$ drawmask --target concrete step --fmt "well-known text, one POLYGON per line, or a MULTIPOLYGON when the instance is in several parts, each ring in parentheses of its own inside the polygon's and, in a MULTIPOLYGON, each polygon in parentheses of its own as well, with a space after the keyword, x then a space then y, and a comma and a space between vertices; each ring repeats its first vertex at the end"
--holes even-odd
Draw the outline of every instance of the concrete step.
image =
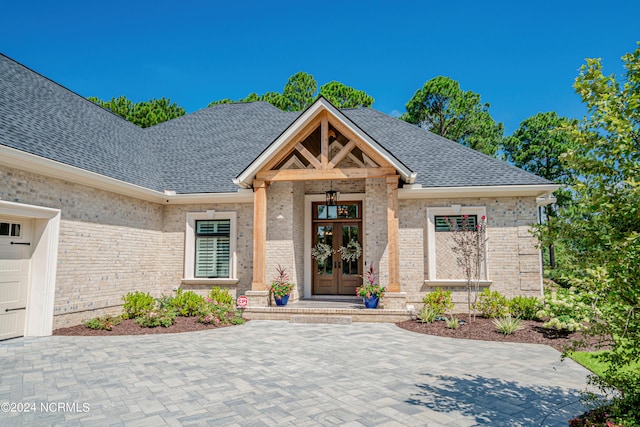
MULTIPOLYGON (((344 318, 350 318, 352 322, 386 322, 393 323, 411 319, 412 315, 411 311, 407 309, 366 309, 362 306, 358 308, 312 307, 300 307, 293 304, 277 307, 248 307, 243 310, 243 317, 246 319, 261 320, 279 320, 290 321, 293 317, 300 316, 300 319, 305 316, 319 319, 344 318)), ((331 320, 323 320, 323 323, 334 322, 331 320)))
POLYGON ((290 323, 307 323, 330 324, 352 324, 352 316, 337 316, 315 315, 292 315, 289 320, 290 323))

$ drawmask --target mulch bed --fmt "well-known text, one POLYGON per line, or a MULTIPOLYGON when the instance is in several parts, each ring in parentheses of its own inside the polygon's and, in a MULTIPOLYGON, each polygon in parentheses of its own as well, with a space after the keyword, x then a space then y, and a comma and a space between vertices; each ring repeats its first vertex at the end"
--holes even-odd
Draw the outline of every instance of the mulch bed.
MULTIPOLYGON (((457 329, 447 329, 444 321, 436 321, 432 323, 421 323, 415 319, 396 323, 401 328, 414 332, 445 337, 489 341, 541 344, 548 345, 560 351, 573 342, 581 338, 580 333, 565 333, 543 328, 541 322, 527 320, 523 322, 525 328, 510 335, 505 335, 498 333, 492 319, 479 317, 462 325, 457 329)), ((184 317, 178 316, 173 326, 167 327, 144 328, 138 325, 134 319, 123 320, 110 331, 86 328, 83 324, 54 330, 52 335, 73 336, 104 336, 127 335, 143 335, 177 333, 215 329, 232 325, 216 326, 212 324, 205 324, 197 322, 197 317, 184 317)), ((467 315, 457 315, 458 318, 466 321, 467 315)), ((597 349, 594 345, 584 350, 592 350, 597 349)))
POLYGON ((125 335, 141 335, 158 334, 177 333, 215 329, 232 325, 224 325, 216 326, 212 324, 205 324, 198 322, 198 317, 182 317, 180 316, 175 319, 174 325, 167 327, 162 327, 148 328, 139 326, 134 319, 123 320, 110 331, 95 329, 90 329, 83 325, 78 325, 70 327, 57 329, 53 331, 53 335, 74 336, 102 336, 125 335))
MULTIPOLYGON (((581 334, 577 332, 573 333, 562 332, 542 327, 542 322, 528 320, 522 321, 524 329, 517 331, 511 335, 503 335, 497 331, 492 319, 479 317, 462 325, 457 329, 447 329, 444 321, 436 321, 432 323, 421 323, 415 319, 396 323, 397 326, 410 331, 431 335, 446 337, 488 341, 540 344, 548 345, 559 351, 563 351, 565 347, 570 346, 572 342, 581 338, 581 334)), ((467 314, 455 316, 459 319, 467 320, 467 314)), ((595 350, 595 344, 583 350, 595 350)))

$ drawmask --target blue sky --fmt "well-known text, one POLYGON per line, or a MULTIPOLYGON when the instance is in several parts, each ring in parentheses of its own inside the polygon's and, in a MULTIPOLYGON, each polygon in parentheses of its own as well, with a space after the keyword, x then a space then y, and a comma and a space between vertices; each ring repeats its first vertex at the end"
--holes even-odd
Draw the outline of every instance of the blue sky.
POLYGON ((192 113, 216 99, 243 97, 251 92, 281 91, 289 76, 300 70, 312 74, 320 84, 335 80, 365 91, 375 98, 374 108, 390 114, 399 114, 415 91, 430 79, 441 74, 459 81, 463 89, 478 93, 490 104, 492 117, 505 124, 505 135, 511 134, 524 119, 538 112, 551 111, 574 118, 586 114, 578 96, 573 93, 572 84, 586 57, 602 57, 606 73, 623 73, 620 56, 635 49, 640 37, 640 1, 537 1, 533 2, 425 1, 327 1, 319 2, 283 1, 107 1, 36 1, 4 2, 0 30, 0 52, 84 96, 96 96, 103 99, 124 95, 136 102, 166 96, 192 113))

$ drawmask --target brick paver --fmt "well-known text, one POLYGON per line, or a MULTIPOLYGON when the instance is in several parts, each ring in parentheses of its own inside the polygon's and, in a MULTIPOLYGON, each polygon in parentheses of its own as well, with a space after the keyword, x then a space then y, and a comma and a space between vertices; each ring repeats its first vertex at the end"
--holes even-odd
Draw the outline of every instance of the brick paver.
POLYGON ((167 425, 274 426, 278 425, 311 426, 321 425, 358 426, 566 426, 569 418, 579 415, 584 409, 579 402, 579 393, 585 386, 586 370, 570 360, 561 362, 559 353, 548 346, 457 340, 416 334, 389 324, 356 323, 344 325, 252 321, 243 326, 182 334, 141 336, 87 337, 53 337, 16 339, 0 343, 0 403, 4 404, 0 417, 0 425, 154 426, 167 425), (7 403, 35 405, 35 412, 4 412, 7 403))

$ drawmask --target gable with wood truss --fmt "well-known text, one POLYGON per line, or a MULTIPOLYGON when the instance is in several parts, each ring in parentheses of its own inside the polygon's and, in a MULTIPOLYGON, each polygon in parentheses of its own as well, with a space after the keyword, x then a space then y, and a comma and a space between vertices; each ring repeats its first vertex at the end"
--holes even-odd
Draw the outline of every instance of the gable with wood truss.
POLYGON ((271 182, 288 181, 323 180, 379 178, 396 175, 405 182, 412 183, 416 175, 383 147, 359 128, 341 112, 334 107, 325 99, 321 97, 297 119, 234 180, 237 185, 247 188, 251 187, 254 179, 271 182))

